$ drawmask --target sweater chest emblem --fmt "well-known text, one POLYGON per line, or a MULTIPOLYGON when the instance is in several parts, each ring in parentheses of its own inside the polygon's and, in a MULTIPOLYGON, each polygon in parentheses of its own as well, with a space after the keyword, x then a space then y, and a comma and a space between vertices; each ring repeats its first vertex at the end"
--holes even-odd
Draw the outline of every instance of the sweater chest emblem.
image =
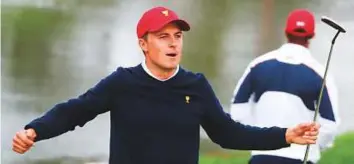
POLYGON ((190 96, 185 96, 185 100, 187 104, 190 103, 190 96))

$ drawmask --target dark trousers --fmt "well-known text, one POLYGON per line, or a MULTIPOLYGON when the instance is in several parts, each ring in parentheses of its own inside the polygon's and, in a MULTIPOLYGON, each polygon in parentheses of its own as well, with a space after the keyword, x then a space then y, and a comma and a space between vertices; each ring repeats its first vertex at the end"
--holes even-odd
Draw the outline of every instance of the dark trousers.
MULTIPOLYGON (((304 163, 300 160, 294 159, 283 157, 278 156, 264 155, 255 155, 253 156, 252 156, 249 162, 249 164, 302 164, 304 163)), ((315 163, 309 162, 306 163, 309 164, 313 164, 315 163)))

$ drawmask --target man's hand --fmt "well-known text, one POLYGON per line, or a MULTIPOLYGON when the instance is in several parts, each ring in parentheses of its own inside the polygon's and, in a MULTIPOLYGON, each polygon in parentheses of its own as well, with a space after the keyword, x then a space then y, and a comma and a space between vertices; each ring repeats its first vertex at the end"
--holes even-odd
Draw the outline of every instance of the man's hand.
POLYGON ((303 124, 298 124, 297 126, 290 128, 288 128, 285 135, 287 143, 291 144, 293 143, 303 145, 311 144, 315 144, 318 137, 319 130, 320 126, 318 123, 301 123, 303 124))
POLYGON ((29 129, 25 130, 22 130, 16 133, 16 134, 13 138, 13 151, 17 152, 18 153, 22 154, 28 151, 34 144, 34 140, 36 136, 36 131, 35 133, 34 129, 29 129))

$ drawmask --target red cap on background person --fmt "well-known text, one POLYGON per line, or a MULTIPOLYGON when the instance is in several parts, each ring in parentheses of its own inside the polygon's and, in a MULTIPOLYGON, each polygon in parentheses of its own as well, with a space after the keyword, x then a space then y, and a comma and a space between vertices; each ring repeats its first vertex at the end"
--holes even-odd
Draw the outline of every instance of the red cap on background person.
POLYGON ((143 37, 146 33, 151 32, 157 31, 159 30, 166 25, 172 22, 175 22, 179 28, 183 31, 188 31, 190 30, 190 26, 186 21, 179 18, 177 14, 173 11, 167 8, 163 7, 155 7, 151 9, 150 9, 143 14, 139 21, 137 25, 137 34, 138 38, 139 38, 143 37))
POLYGON ((289 13, 286 24, 285 33, 293 36, 302 37, 312 38, 315 34, 315 19, 313 14, 309 11, 305 9, 296 9, 289 13))

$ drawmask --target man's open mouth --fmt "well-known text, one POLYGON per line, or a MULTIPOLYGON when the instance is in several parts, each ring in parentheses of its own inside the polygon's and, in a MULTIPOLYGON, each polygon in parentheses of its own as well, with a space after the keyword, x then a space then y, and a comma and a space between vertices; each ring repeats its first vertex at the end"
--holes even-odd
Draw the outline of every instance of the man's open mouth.
POLYGON ((167 53, 166 55, 170 57, 174 57, 177 56, 177 53, 167 53))

